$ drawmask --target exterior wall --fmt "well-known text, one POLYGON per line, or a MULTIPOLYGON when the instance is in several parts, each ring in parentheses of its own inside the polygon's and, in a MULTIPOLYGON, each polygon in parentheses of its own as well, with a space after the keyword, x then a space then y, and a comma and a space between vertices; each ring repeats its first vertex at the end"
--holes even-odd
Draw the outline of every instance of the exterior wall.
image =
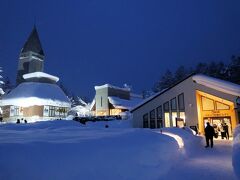
POLYGON ((108 93, 108 88, 103 88, 101 89, 97 89, 96 92, 95 100, 96 102, 96 115, 99 116, 109 115, 109 108, 108 93))
MULTIPOLYGON (((3 111, 3 121, 7 122, 11 122, 16 123, 17 119, 25 119, 29 122, 35 121, 38 120, 52 120, 66 117, 61 114, 55 115, 51 117, 52 116, 44 116, 44 107, 46 106, 38 106, 34 105, 36 106, 24 107, 23 108, 19 107, 19 115, 15 115, 11 116, 10 113, 11 106, 4 106, 2 107, 3 111)), ((56 109, 62 108, 66 108, 67 107, 63 107, 51 106, 54 107, 56 109)), ((67 115, 67 112, 63 114, 67 115)), ((56 110, 54 114, 57 113, 56 110)))
MULTIPOLYGON (((237 112, 236 96, 235 96, 218 91, 196 83, 192 80, 192 77, 189 77, 189 78, 178 84, 169 90, 148 102, 142 106, 137 109, 133 111, 133 127, 143 127, 143 117, 147 112, 148 114, 148 124, 150 124, 150 111, 151 111, 162 105, 162 111, 163 121, 165 121, 164 117, 163 104, 168 101, 170 102, 171 99, 178 96, 179 94, 184 93, 185 115, 185 120, 186 126, 195 126, 199 127, 200 125, 200 130, 202 134, 203 132, 203 117, 201 114, 198 103, 197 95, 197 91, 201 91, 209 94, 229 101, 232 102, 233 106, 231 115, 232 123, 232 128, 235 128, 238 121, 238 117, 236 116, 237 112)), ((156 118, 156 112, 155 114, 155 120, 156 118)), ((173 125, 171 120, 171 126, 173 125)))
POLYGON ((117 89, 109 87, 103 87, 105 88, 96 89, 96 94, 95 98, 96 110, 95 115, 98 116, 104 116, 116 114, 115 112, 119 112, 123 110, 118 110, 114 111, 114 107, 110 105, 108 98, 109 96, 120 97, 118 98, 129 100, 130 98, 130 91, 120 90, 122 89, 117 89))
POLYGON ((27 107, 23 108, 23 116, 26 117, 38 116, 41 117, 43 116, 43 106, 30 106, 32 107, 27 107))
POLYGON ((1 107, 3 112, 2 115, 3 119, 6 118, 8 118, 10 115, 10 106, 4 106, 2 107, 1 107))
MULTIPOLYGON (((184 93, 185 113, 186 118, 185 119, 186 124, 190 126, 197 124, 198 119, 197 118, 197 112, 196 105, 195 90, 192 85, 193 83, 191 79, 188 79, 177 85, 163 94, 159 96, 152 100, 133 112, 133 127, 143 127, 143 115, 155 109, 161 105, 163 110, 163 108, 163 104, 168 101, 170 102, 170 100, 176 97, 176 100, 178 96, 179 95, 183 93, 184 93)), ((163 115, 163 122, 165 120, 163 115)), ((162 109, 163 113, 161 114, 165 114, 162 109)), ((155 114, 155 119, 156 117, 156 112, 155 114)), ((171 127, 172 125, 172 120, 171 122, 171 127)), ((177 99, 177 104, 178 104, 178 100, 177 99)), ((177 112, 178 112, 179 115, 179 109, 177 112)))

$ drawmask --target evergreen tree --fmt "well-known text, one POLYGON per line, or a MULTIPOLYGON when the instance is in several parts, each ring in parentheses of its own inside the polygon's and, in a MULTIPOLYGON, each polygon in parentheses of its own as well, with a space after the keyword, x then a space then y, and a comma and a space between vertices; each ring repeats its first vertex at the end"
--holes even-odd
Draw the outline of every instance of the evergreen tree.
POLYGON ((208 65, 205 63, 198 63, 195 69, 195 73, 208 74, 208 65))
POLYGON ((231 61, 228 67, 227 68, 227 73, 228 77, 227 75, 228 80, 235 83, 240 84, 240 57, 238 56, 239 57, 235 56, 232 56, 231 61))
POLYGON ((158 92, 169 87, 173 85, 175 81, 172 73, 170 70, 167 70, 165 73, 157 83, 156 82, 153 88, 153 91, 156 92, 158 92))
POLYGON ((187 70, 186 70, 184 66, 181 66, 176 70, 174 79, 174 83, 178 82, 182 80, 186 77, 187 77, 188 73, 189 74, 187 70))

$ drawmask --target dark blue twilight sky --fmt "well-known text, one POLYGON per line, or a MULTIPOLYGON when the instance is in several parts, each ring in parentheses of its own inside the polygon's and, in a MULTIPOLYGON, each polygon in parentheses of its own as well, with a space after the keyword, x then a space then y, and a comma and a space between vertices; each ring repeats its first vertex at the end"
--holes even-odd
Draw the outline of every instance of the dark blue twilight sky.
POLYGON ((94 86, 109 83, 120 86, 126 83, 131 84, 135 92, 140 92, 145 89, 151 89, 154 83, 167 69, 174 70, 180 65, 192 66, 202 61, 221 60, 228 63, 232 54, 240 54, 240 0, 129 0, 20 0, 0 0, 0 64, 4 69, 5 76, 9 76, 11 80, 15 81, 18 57, 22 47, 33 27, 35 16, 37 26, 46 57, 45 62, 45 72, 59 76, 61 81, 70 90, 78 95, 92 97, 94 96, 94 86))

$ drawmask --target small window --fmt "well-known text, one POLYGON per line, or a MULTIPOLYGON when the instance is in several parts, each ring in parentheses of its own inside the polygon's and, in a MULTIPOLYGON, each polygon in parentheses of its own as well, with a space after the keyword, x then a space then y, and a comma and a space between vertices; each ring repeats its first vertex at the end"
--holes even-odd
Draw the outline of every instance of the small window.
POLYGON ((164 112, 169 112, 169 102, 165 102, 167 103, 164 103, 163 107, 164 105, 164 112))
POLYGON ((171 101, 171 110, 175 110, 176 112, 177 108, 176 98, 172 98, 174 99, 171 99, 170 103, 171 101))
POLYGON ((149 127, 148 124, 148 113, 144 115, 143 116, 143 128, 148 128, 149 127))
POLYGON ((150 114, 150 119, 155 119, 155 109, 151 111, 150 114))
POLYGON ((219 102, 216 102, 216 106, 217 110, 229 110, 230 108, 231 107, 227 105, 219 102))
POLYGON ((150 114, 150 128, 153 128, 151 129, 155 128, 155 109, 151 111, 150 114))
POLYGON ((102 95, 101 97, 101 108, 102 106, 102 95))
POLYGON ((49 117, 54 117, 55 115, 55 107, 53 106, 49 106, 49 117))
POLYGON ((156 112, 157 110, 157 118, 158 120, 162 119, 162 106, 158 106, 160 107, 157 107, 156 112))
POLYGON ((178 96, 178 104, 179 110, 183 110, 184 112, 185 108, 184 99, 184 94, 183 93, 179 95, 178 96))
POLYGON ((202 103, 202 109, 205 111, 214 110, 214 101, 213 100, 203 96, 201 97, 202 103))

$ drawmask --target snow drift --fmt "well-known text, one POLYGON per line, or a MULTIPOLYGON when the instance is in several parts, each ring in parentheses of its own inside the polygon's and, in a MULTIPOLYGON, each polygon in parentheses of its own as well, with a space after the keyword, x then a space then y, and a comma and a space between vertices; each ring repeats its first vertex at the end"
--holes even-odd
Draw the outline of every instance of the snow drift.
POLYGON ((240 125, 239 125, 235 128, 234 133, 233 149, 232 162, 235 173, 238 177, 240 180, 240 125))

